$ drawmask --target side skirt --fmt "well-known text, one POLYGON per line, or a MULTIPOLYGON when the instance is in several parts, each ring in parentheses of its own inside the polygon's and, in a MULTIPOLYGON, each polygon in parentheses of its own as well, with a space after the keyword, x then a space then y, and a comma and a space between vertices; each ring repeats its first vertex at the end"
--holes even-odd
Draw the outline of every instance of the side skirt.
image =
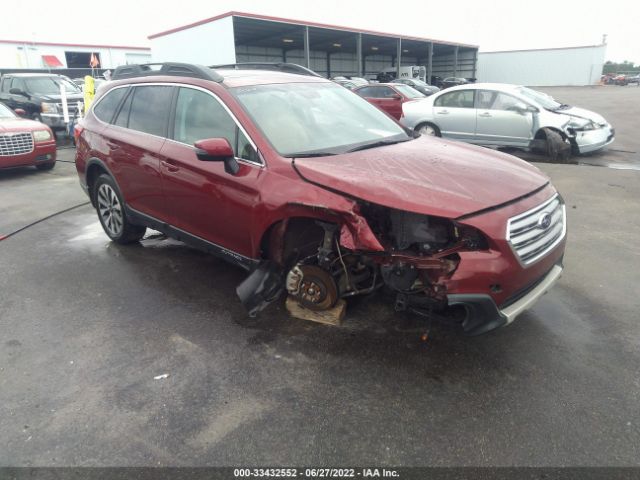
POLYGON ((259 265, 260 261, 256 259, 249 258, 216 244, 184 231, 167 223, 133 209, 125 204, 125 211, 127 216, 133 224, 141 225, 161 232, 170 237, 183 242, 192 247, 211 254, 249 271, 253 270, 259 265))

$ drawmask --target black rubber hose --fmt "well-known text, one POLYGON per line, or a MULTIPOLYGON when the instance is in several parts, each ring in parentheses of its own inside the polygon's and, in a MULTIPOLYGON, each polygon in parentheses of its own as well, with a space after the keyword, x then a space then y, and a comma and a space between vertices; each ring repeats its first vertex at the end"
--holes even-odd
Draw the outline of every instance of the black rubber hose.
POLYGON ((90 202, 84 202, 84 203, 68 208, 45 217, 33 222, 14 231, 4 236, 0 235, 0 241, 6 240, 6 239, 15 235, 31 227, 54 217, 65 213, 80 207, 85 206, 90 204, 90 202))

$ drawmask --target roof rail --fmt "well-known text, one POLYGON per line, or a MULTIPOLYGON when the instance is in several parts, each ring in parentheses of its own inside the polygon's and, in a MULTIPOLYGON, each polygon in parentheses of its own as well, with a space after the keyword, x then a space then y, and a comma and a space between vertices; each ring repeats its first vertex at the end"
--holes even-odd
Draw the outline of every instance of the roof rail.
POLYGON ((199 78, 220 83, 225 79, 220 74, 202 65, 171 62, 165 62, 163 63, 135 64, 117 67, 111 77, 112 80, 150 76, 175 76, 199 78))
POLYGON ((322 76, 310 69, 300 65, 292 63, 278 62, 246 62, 242 63, 236 63, 211 66, 210 68, 216 69, 255 70, 264 70, 277 71, 294 74, 320 77, 323 78, 322 76))

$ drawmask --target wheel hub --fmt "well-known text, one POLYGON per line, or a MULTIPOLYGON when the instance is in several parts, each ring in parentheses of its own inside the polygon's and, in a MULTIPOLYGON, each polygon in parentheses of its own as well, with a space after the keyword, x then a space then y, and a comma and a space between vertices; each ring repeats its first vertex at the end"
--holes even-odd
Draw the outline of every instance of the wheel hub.
POLYGON ((335 281, 329 272, 315 265, 303 265, 299 267, 299 274, 301 273, 302 277, 299 283, 296 294, 294 296, 300 304, 311 310, 317 311, 330 309, 334 306, 338 299, 337 287, 335 281))

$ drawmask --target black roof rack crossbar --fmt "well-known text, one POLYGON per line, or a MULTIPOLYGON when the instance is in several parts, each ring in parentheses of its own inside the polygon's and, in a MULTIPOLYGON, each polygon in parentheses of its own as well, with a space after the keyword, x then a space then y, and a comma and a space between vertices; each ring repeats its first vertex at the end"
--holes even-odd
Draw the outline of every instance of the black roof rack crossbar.
POLYGON ((171 62, 161 63, 136 64, 117 67, 111 77, 112 80, 149 76, 176 76, 197 78, 214 81, 220 84, 224 79, 220 74, 202 65, 171 62))
POLYGON ((322 76, 310 69, 300 65, 292 63, 276 62, 246 62, 242 63, 236 63, 211 66, 212 69, 224 69, 247 70, 247 69, 254 70, 263 70, 278 71, 286 73, 320 77, 322 78, 322 76))

